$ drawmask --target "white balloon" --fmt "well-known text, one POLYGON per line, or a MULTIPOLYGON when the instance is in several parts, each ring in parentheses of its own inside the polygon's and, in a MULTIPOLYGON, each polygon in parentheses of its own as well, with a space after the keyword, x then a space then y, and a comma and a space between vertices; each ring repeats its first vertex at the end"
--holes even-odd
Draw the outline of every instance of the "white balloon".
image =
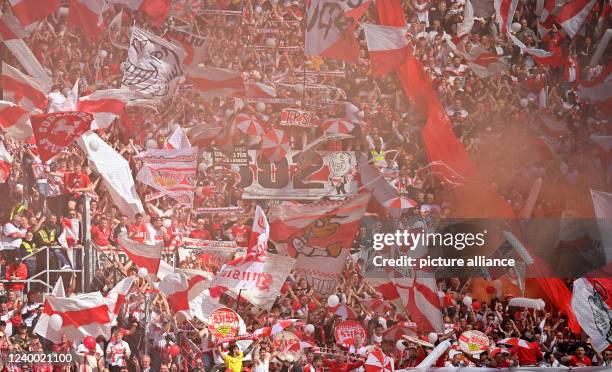
POLYGON ((99 149, 100 145, 99 141, 95 140, 91 142, 90 141, 89 147, 92 152, 97 152, 99 149))
POLYGON ((53 330, 58 331, 61 329, 63 322, 63 321, 62 317, 58 314, 52 314, 49 320, 49 325, 53 330))
POLYGON ((146 278, 148 275, 148 269, 145 267, 140 267, 138 271, 138 277, 142 278, 146 278))
POLYGON ((206 172, 207 168, 208 168, 208 164, 204 162, 201 162, 198 166, 198 171, 202 173, 206 172))
POLYGON ((529 102, 530 101, 526 98, 521 98, 519 102, 521 107, 526 108, 528 106, 529 102))
POLYGON ((172 225, 172 221, 169 219, 164 219, 163 223, 162 224, 163 227, 167 229, 172 225))
POLYGON ((471 306, 473 301, 471 297, 470 296, 466 296, 463 298, 463 302, 467 307, 471 306))
POLYGON ((438 336, 437 333, 433 332, 430 332, 427 337, 429 342, 433 344, 438 340, 438 336))
POLYGON ((308 324, 304 327, 304 331, 309 334, 314 332, 315 330, 315 329, 314 325, 310 324, 308 324))
POLYGON ((514 33, 516 33, 521 30, 521 24, 517 22, 513 22, 511 26, 511 31, 514 33))
POLYGON ((266 108, 266 107, 265 103, 261 102, 258 102, 256 106, 256 109, 260 112, 264 112, 266 108))
POLYGON ((100 50, 99 54, 100 58, 104 59, 105 58, 106 58, 108 54, 107 51, 103 50, 100 50))
POLYGON ((337 306, 340 302, 340 300, 338 296, 336 295, 331 295, 328 297, 327 304, 329 307, 333 307, 337 306))
POLYGON ((276 47, 276 45, 277 43, 275 38, 267 38, 266 41, 266 46, 272 48, 276 47))
POLYGON ((63 17, 66 17, 68 15, 69 11, 70 10, 66 7, 62 7, 58 9, 58 14, 63 17))
POLYGON ((403 340, 398 340, 396 344, 396 348, 400 351, 406 350, 404 349, 406 348, 403 342, 403 340))

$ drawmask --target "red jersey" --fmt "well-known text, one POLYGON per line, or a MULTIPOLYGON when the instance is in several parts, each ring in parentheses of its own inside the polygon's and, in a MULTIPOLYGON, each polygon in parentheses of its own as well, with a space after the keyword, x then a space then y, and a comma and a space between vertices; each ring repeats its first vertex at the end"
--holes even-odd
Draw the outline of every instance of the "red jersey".
MULTIPOLYGON (((27 266, 23 263, 21 263, 17 266, 11 264, 6 267, 6 271, 5 278, 7 280, 11 280, 11 276, 15 276, 19 280, 23 280, 27 279, 27 266)), ((25 287, 23 283, 15 283, 13 284, 9 284, 8 289, 11 289, 15 291, 23 291, 24 287, 25 287)))
POLYGON ((93 225, 91 228, 91 233, 92 239, 95 244, 99 246, 106 246, 110 245, 110 237, 112 232, 110 226, 106 226, 104 229, 101 225, 93 225))
POLYGON ((325 365, 329 370, 329 372, 348 372, 363 365, 364 363, 363 361, 357 362, 356 363, 342 362, 342 363, 334 360, 324 359, 324 361, 323 361, 325 365))
POLYGON ((190 232, 189 236, 190 238, 204 240, 211 240, 211 233, 207 229, 199 230, 197 229, 190 232))
MULTIPOLYGON (((66 193, 68 193, 67 188, 76 189, 80 189, 88 187, 91 183, 91 182, 87 174, 83 173, 75 174, 77 173, 65 173, 65 178, 64 182, 66 193)), ((75 196, 79 196, 76 193, 75 196)))
POLYGON ((236 242, 238 246, 245 247, 249 246, 248 245, 249 239, 251 232, 251 228, 245 225, 240 226, 234 225, 231 229, 233 237, 236 242))
POLYGON ((575 355, 571 355, 569 362, 570 367, 585 367, 592 366, 592 363, 589 357, 585 356, 581 358, 575 355))
POLYGON ((529 342, 529 348, 526 348, 518 346, 513 348, 512 352, 518 356, 519 362, 521 366, 537 365, 539 361, 543 359, 542 353, 537 342, 529 342))
POLYGON ((130 237, 130 239, 135 241, 136 242, 140 243, 144 243, 147 231, 146 225, 143 222, 141 225, 133 224, 130 225, 128 229, 128 233, 130 237))

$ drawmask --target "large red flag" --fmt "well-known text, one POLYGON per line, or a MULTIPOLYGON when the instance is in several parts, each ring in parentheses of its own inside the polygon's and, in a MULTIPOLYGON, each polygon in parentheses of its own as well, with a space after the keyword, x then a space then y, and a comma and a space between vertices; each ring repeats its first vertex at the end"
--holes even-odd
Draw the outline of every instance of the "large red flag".
POLYGON ((40 156, 43 161, 47 161, 59 153, 65 148, 70 145, 82 134, 90 129, 93 118, 91 114, 83 112, 57 112, 55 113, 40 115, 33 115, 30 119, 40 156))

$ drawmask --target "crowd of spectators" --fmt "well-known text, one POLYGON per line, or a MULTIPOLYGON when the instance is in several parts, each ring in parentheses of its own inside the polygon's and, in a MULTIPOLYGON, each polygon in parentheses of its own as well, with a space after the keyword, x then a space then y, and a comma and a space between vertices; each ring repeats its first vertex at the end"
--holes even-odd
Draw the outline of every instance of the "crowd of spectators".
MULTIPOLYGON (((197 319, 187 321, 171 311, 166 299, 136 274, 138 268, 117 249, 117 237, 123 233, 136 242, 165 245, 165 257, 176 266, 215 271, 219 264, 191 257, 179 262, 177 250, 182 238, 236 241, 238 246, 246 247, 256 203, 266 209, 279 200, 243 200, 241 185, 230 175, 218 179, 213 165, 203 161, 198 166, 195 208, 183 207, 167 196, 145 203, 146 213, 131 221, 114 205, 99 176, 88 168, 87 159, 77 145, 69 146, 51 165, 41 164, 34 147, 3 135, 2 142, 14 159, 6 182, 0 185, 2 221, 2 282, 0 286, 0 352, 71 352, 86 371, 132 371, 225 370, 284 371, 363 370, 363 360, 373 344, 393 359, 396 369, 416 367, 432 348, 400 339, 386 330, 412 319, 394 305, 375 310, 362 304, 381 295, 363 277, 358 263, 348 260, 337 289, 340 299, 355 310, 367 333, 349 348, 335 343, 333 330, 342 319, 326 309, 327 298, 310 289, 307 278, 290 275, 270 312, 222 295, 222 302, 238 311, 250 332, 283 319, 300 319, 289 330, 317 346, 303 349, 301 360, 282 352, 283 344, 269 338, 258 339, 245 351, 231 344, 226 352, 212 346, 205 324, 197 319), (61 275, 67 285, 66 294, 98 290, 105 294, 125 275, 137 278, 110 340, 97 339, 99 346, 95 351, 67 339, 55 345, 32 332, 43 311, 44 284, 23 284, 46 268, 46 256, 34 253, 48 246, 51 267, 67 272, 51 276, 53 282, 61 275), (96 254, 103 256, 92 282, 82 286, 71 269, 78 269, 85 195, 90 199, 91 235, 96 254), (242 214, 197 214, 197 207, 242 207, 242 214), (151 319, 145 319, 145 298, 151 299, 151 319), (171 352, 176 344, 182 352, 171 352)), ((402 1, 414 44, 414 54, 422 63, 453 124, 453 130, 497 190, 519 212, 524 207, 531 184, 538 178, 544 179, 543 196, 534 207, 534 217, 560 218, 563 213, 585 214, 583 200, 589 188, 609 190, 609 166, 590 139, 594 135, 611 135, 607 112, 578 98, 562 69, 538 64, 497 31, 494 17, 478 18, 465 43, 508 57, 509 71, 480 79, 459 56, 453 55, 444 42, 446 35, 455 36, 458 23, 462 23, 465 1, 402 1), (559 135, 542 134, 542 116, 564 128, 559 135), (538 101, 543 87, 548 91, 546 107, 538 101)), ((241 13, 176 14, 160 26, 152 25, 142 13, 123 10, 123 25, 138 25, 161 35, 180 25, 207 39, 207 54, 200 63, 240 71, 246 80, 275 86, 278 98, 301 100, 322 120, 343 116, 356 124, 351 138, 327 147, 366 153, 399 193, 417 204, 393 225, 373 214, 355 238, 354 251, 371 248, 372 231, 408 227, 418 219, 435 229, 436 221, 452 214, 453 206, 445 200, 445 185, 427 171, 429 162, 419 133, 426 120, 405 97, 393 73, 376 80, 371 76, 363 31, 357 31, 362 53, 357 64, 303 55, 304 2, 275 0, 213 1, 194 2, 203 9, 242 10, 241 13)), ((588 337, 571 334, 564 318, 556 309, 537 311, 508 307, 508 298, 499 291, 487 301, 463 304, 472 286, 454 277, 438 281, 447 332, 436 338, 455 340, 466 330, 482 330, 493 342, 510 337, 522 338, 530 346, 494 348, 472 357, 454 347, 437 362, 437 366, 550 366, 612 366, 612 350, 596 353, 588 337)), ((149 148, 164 148, 166 140, 178 126, 188 130, 230 122, 237 113, 253 113, 269 129, 278 124, 285 104, 253 103, 227 98, 204 101, 188 79, 170 101, 154 110, 149 107, 128 107, 118 120, 99 135, 129 161, 134 177, 143 163, 134 156, 149 148)), ((40 23, 26 42, 53 79, 54 89, 66 95, 79 78, 81 95, 120 86, 130 33, 127 26, 113 43, 105 32, 93 43, 78 30, 67 26, 65 12, 59 11, 40 23)), ((516 36, 526 44, 547 50, 558 48, 578 60, 580 79, 588 80, 600 73, 608 62, 609 52, 594 67, 588 64, 610 20, 598 27, 597 18, 607 3, 597 1, 580 35, 571 39, 556 25, 545 36, 537 32, 536 1, 520 1, 513 21, 522 24, 516 36)), ((322 134, 320 129, 290 128, 292 149, 299 150, 322 134)), ((18 369, 1 359, 7 370, 66 371, 77 366, 37 365, 18 369)), ((235 133, 232 144, 258 150, 260 139, 235 133)), ((19 65, 5 46, 0 47, 1 59, 14 67, 19 65)), ((359 22, 377 23, 374 5, 359 22)), ((137 190, 142 199, 153 190, 137 182, 137 190)), ((105 13, 106 24, 120 11, 119 5, 105 13)), ((2 1, 2 12, 12 12, 8 1, 2 1)), ((214 144, 193 143, 210 152, 214 144)), ((416 327, 416 336, 427 340, 427 334, 416 327)))

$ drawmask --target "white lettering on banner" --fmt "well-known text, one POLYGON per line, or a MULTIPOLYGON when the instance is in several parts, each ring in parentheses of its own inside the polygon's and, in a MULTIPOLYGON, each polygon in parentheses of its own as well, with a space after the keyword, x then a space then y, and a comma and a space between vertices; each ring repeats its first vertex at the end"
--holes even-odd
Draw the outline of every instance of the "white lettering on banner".
POLYGON ((318 156, 313 156, 308 164, 303 164, 300 151, 290 150, 285 158, 273 164, 260 160, 256 150, 248 150, 248 165, 239 166, 235 165, 230 166, 240 172, 240 181, 237 187, 244 189, 243 199, 316 200, 324 196, 332 199, 341 199, 356 194, 359 184, 355 178, 356 170, 356 160, 354 152, 330 151, 317 151, 318 156))

